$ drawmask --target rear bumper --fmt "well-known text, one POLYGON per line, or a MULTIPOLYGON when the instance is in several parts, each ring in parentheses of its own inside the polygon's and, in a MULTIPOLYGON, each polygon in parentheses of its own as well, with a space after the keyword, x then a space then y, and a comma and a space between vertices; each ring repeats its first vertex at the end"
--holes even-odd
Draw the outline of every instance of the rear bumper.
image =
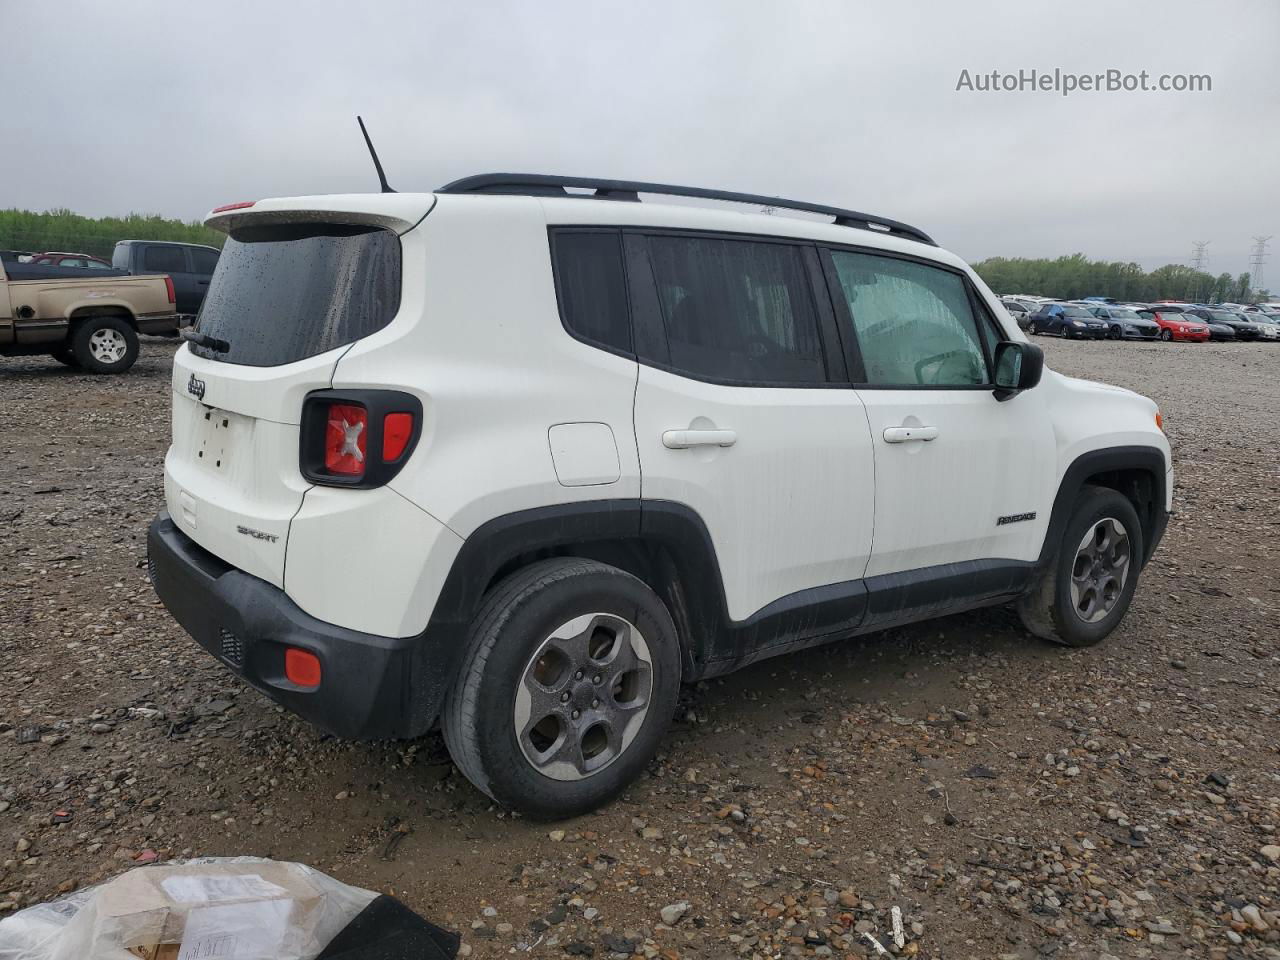
POLYGON ((204 648, 250 685, 305 719, 338 736, 359 739, 416 737, 430 728, 438 713, 446 684, 413 680, 432 676, 429 640, 424 637, 392 638, 363 633, 326 623, 303 612, 283 591, 228 564, 202 548, 176 527, 167 512, 161 512, 150 525, 148 536, 149 569, 156 593, 182 627, 204 648), (322 664, 322 683, 315 689, 300 688, 285 678, 284 653, 289 645, 313 652, 322 664))

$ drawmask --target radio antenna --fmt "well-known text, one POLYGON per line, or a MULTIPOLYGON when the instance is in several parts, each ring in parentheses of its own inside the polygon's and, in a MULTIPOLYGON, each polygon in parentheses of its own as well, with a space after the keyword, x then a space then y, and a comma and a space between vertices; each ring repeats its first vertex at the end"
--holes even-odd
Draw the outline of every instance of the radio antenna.
POLYGON ((362 118, 358 115, 357 120, 374 164, 379 180, 382 193, 394 193, 396 192, 388 183, 378 156, 370 138, 362 118))

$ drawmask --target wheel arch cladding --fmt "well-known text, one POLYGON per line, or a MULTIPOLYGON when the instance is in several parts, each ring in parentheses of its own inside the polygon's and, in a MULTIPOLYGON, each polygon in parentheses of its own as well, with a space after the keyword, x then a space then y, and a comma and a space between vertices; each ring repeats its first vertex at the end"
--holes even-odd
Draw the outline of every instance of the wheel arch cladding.
POLYGON ((640 579, 661 598, 676 626, 686 676, 695 675, 727 615, 719 568, 709 533, 698 515, 685 505, 633 499, 618 499, 561 504, 522 511, 489 520, 468 537, 450 571, 433 612, 428 632, 450 628, 465 631, 486 593, 499 582, 532 562, 553 557, 580 557, 615 566, 640 579))
POLYGON ((1142 566, 1150 560, 1163 531, 1167 462, 1160 448, 1145 446, 1121 446, 1086 452, 1072 462, 1065 472, 1054 501, 1049 525, 1039 562, 1042 566, 1050 562, 1061 540, 1075 503, 1083 487, 1091 484, 1116 490, 1133 504, 1142 528, 1143 551, 1142 566))

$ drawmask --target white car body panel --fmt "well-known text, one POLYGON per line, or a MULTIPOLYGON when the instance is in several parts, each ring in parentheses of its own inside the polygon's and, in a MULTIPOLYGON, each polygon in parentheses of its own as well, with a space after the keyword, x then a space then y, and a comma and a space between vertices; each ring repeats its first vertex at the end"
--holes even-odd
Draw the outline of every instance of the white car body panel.
POLYGON ((257 218, 274 222, 323 218, 385 226, 401 234, 403 290, 398 314, 386 327, 343 348, 279 367, 249 367, 204 360, 182 347, 173 364, 174 442, 165 461, 167 509, 183 532, 223 560, 280 588, 306 613, 339 626, 389 637, 409 637, 423 631, 462 543, 489 521, 525 509, 611 499, 675 501, 696 510, 714 542, 730 618, 742 622, 778 599, 807 589, 968 560, 1034 561, 1040 554, 1058 485, 1073 460, 1090 450, 1137 444, 1170 453, 1150 401, 1126 391, 1058 376, 1048 370, 1038 388, 1001 403, 985 390, 898 390, 723 386, 680 376, 580 342, 561 326, 547 236, 548 225, 653 226, 788 237, 864 246, 925 258, 966 272, 1008 340, 1027 341, 992 291, 954 254, 910 239, 803 219, 691 206, 488 195, 393 194, 275 199, 209 218, 223 229, 257 218), (423 403, 422 431, 415 452, 386 487, 364 491, 310 485, 298 470, 299 420, 305 394, 326 388, 403 390, 423 403), (204 413, 228 412, 229 466, 210 468, 197 451, 211 448, 204 413), (662 434, 691 429, 732 430, 733 445, 672 449, 662 434), (914 425, 938 427, 937 440, 887 444, 884 429, 914 425), (204 384, 202 401, 186 392, 192 375, 204 384), (1030 513, 1036 518, 1001 524, 999 518, 1030 513))

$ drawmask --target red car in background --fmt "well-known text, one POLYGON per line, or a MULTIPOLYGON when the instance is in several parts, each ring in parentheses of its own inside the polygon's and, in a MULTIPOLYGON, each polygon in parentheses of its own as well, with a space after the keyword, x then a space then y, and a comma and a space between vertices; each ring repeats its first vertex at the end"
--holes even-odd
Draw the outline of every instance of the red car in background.
POLYGON ((1132 307, 1140 316, 1155 321, 1160 328, 1160 338, 1165 341, 1180 341, 1205 342, 1210 339, 1210 330, 1208 325, 1196 317, 1179 312, 1159 310, 1160 304, 1154 304, 1147 307, 1132 307))
POLYGON ((32 255, 30 263, 48 266, 61 266, 92 269, 112 269, 111 262, 99 257, 80 253, 60 252, 48 252, 32 255))

